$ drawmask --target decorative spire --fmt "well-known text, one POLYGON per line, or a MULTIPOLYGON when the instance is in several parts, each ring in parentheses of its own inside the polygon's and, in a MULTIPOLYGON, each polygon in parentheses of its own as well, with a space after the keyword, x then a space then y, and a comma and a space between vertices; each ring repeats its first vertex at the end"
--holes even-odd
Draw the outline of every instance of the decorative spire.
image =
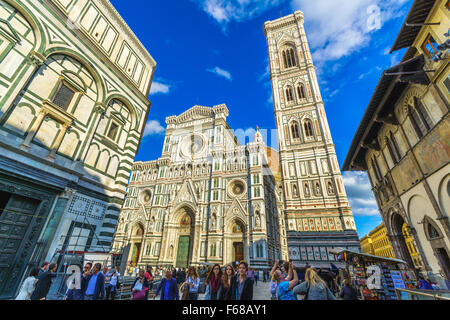
POLYGON ((259 126, 256 127, 256 132, 254 138, 254 142, 262 142, 263 140, 262 134, 259 131, 259 126))

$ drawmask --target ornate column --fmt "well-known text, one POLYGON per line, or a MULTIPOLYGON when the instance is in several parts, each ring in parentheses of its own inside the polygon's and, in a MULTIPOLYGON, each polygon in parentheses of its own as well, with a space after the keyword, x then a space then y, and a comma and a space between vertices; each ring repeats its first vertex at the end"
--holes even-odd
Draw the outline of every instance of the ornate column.
POLYGON ((448 216, 446 216, 442 215, 442 216, 437 218, 437 219, 441 224, 448 238, 450 238, 450 220, 448 216))
POLYGON ((52 160, 56 159, 56 153, 60 146, 68 128, 74 123, 75 119, 73 115, 68 113, 50 101, 44 100, 42 104, 40 112, 31 129, 28 133, 24 141, 20 146, 21 150, 29 151, 31 142, 36 135, 42 124, 44 120, 47 116, 53 119, 63 126, 63 129, 59 133, 52 147, 51 151, 47 157, 47 159, 52 160))
POLYGON ((404 260, 407 263, 409 267, 413 269, 414 267, 414 263, 413 265, 412 259, 406 245, 403 235, 399 234, 401 235, 388 235, 389 240, 393 246, 393 249, 396 248, 398 253, 399 253, 400 258, 404 260))
POLYGON ((413 244, 418 251, 420 258, 424 265, 426 271, 430 271, 432 270, 428 262, 428 260, 425 254, 421 244, 418 240, 418 237, 416 229, 411 227, 407 225, 406 227, 407 231, 412 238, 413 242, 413 244))
POLYGON ((43 121, 47 115, 49 111, 45 109, 41 109, 36 120, 35 121, 32 127, 28 133, 24 141, 20 146, 21 150, 28 151, 30 148, 30 144, 40 127, 43 121))
POLYGON ((66 123, 62 123, 62 128, 57 137, 55 141, 49 154, 48 153, 47 159, 52 160, 56 159, 56 153, 59 148, 61 145, 66 133, 70 127, 70 124, 66 123))
POLYGON ((222 238, 223 240, 223 264, 228 263, 232 261, 232 257, 229 255, 229 251, 231 248, 228 237, 226 232, 224 232, 224 234, 222 238))
POLYGON ((46 59, 42 54, 36 51, 32 50, 25 59, 25 63, 23 66, 23 72, 21 76, 20 82, 11 87, 9 92, 5 95, 10 97, 4 101, 4 105, 0 106, 0 122, 4 121, 6 117, 9 113, 10 109, 16 106, 15 102, 21 93, 31 81, 36 73, 39 69, 44 63, 46 59))
POLYGON ((194 264, 198 264, 200 260, 200 253, 199 255, 201 240, 201 230, 202 226, 201 215, 200 210, 198 209, 195 215, 196 216, 194 225, 194 229, 192 243, 193 247, 192 250, 191 263, 194 264))
POLYGON ((170 258, 168 254, 171 243, 171 239, 169 237, 172 232, 171 233, 172 226, 170 222, 168 222, 165 226, 163 233, 162 240, 162 245, 160 250, 160 254, 159 261, 162 262, 166 263, 168 262, 170 258))
POLYGON ((102 120, 106 115, 107 110, 108 108, 104 103, 100 102, 96 102, 94 112, 95 116, 99 115, 100 120, 94 119, 96 120, 92 122, 92 126, 88 130, 92 131, 82 146, 81 151, 77 159, 77 161, 79 161, 84 162, 86 159, 88 155, 89 149, 91 145, 98 130, 98 128, 102 120))

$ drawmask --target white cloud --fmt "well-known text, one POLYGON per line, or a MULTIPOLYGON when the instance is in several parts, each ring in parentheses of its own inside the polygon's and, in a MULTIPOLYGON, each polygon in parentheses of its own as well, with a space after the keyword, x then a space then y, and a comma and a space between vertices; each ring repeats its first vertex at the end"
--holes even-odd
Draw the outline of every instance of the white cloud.
POLYGON ((271 109, 273 106, 274 101, 273 98, 272 85, 270 79, 270 73, 271 73, 269 61, 267 58, 265 61, 266 68, 265 66, 264 72, 258 78, 258 82, 262 84, 265 89, 267 89, 268 95, 266 106, 271 109))
POLYGON ((265 85, 268 81, 270 85, 270 81, 267 80, 270 80, 270 71, 271 73, 269 62, 267 58, 266 61, 266 67, 264 73, 259 76, 258 81, 259 82, 265 81, 264 82, 265 85))
POLYGON ((256 16, 267 10, 279 5, 287 0, 190 0, 198 4, 199 7, 220 24, 222 25, 223 30, 225 30, 228 23, 232 21, 242 21, 256 16))
POLYGON ((369 76, 373 73, 377 71, 379 72, 383 69, 381 67, 377 66, 373 68, 364 73, 363 73, 359 76, 359 80, 361 80, 369 76))
POLYGON ((365 172, 344 172, 342 176, 349 200, 351 207, 352 205, 353 212, 355 216, 380 216, 378 208, 377 203, 373 194, 369 179, 365 172))
POLYGON ((145 137, 151 135, 157 135, 162 133, 166 130, 165 129, 160 123, 158 120, 149 120, 146 125, 143 136, 145 137))
POLYGON ((371 33, 376 30, 389 20, 398 16, 399 10, 407 0, 341 0, 337 1, 323 0, 292 0, 291 3, 293 10, 300 10, 304 12, 308 39, 310 43, 315 61, 319 65, 327 61, 336 60, 349 55, 370 44, 371 37, 371 33), (371 28, 373 14, 367 10, 375 4, 381 9, 379 24, 375 29, 371 28))
POLYGON ((335 89, 335 90, 331 92, 331 93, 327 95, 327 98, 331 98, 338 94, 339 93, 339 89, 335 89))
POLYGON ((216 66, 215 68, 205 70, 208 72, 210 72, 217 75, 225 78, 230 81, 232 81, 232 78, 231 73, 221 68, 216 66))
POLYGON ((170 86, 166 84, 159 82, 154 81, 152 84, 150 92, 151 95, 160 94, 168 94, 170 90, 170 86))
POLYGON ((391 67, 392 67, 400 63, 401 61, 401 57, 399 53, 400 52, 397 52, 391 55, 391 67))
POLYGON ((225 32, 228 24, 233 21, 239 22, 250 19, 280 5, 290 3, 291 11, 300 10, 304 12, 308 37, 317 65, 330 60, 336 60, 349 55, 369 45, 372 33, 382 27, 383 24, 392 19, 405 14, 402 7, 408 0, 301 0, 190 0, 197 4, 200 8, 219 23, 225 32))

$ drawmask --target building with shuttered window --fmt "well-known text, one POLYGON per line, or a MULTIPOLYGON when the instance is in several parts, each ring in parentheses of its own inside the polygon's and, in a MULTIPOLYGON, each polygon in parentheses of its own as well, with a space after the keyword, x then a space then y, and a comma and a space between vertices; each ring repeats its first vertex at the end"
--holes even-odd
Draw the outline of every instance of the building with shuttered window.
POLYGON ((449 114, 450 90, 450 64, 448 44, 450 43, 450 2, 446 0, 415 0, 402 28, 393 46, 391 52, 406 48, 406 53, 400 64, 384 71, 353 140, 342 170, 367 171, 395 257, 407 261, 411 268, 415 267, 435 280, 445 278, 450 279, 450 130, 449 114))

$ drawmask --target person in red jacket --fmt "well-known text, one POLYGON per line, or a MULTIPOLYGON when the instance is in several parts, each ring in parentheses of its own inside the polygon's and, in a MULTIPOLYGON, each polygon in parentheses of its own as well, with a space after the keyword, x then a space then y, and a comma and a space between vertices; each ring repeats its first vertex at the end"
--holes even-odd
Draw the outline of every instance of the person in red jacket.
POLYGON ((152 268, 151 266, 147 266, 146 271, 144 275, 144 276, 148 279, 146 280, 150 282, 153 278, 152 272, 152 268))
POLYGON ((148 291, 152 289, 153 285, 152 283, 153 279, 152 268, 151 266, 147 266, 146 271, 144 275, 147 280, 148 284, 147 291, 147 298, 148 296, 148 291))

